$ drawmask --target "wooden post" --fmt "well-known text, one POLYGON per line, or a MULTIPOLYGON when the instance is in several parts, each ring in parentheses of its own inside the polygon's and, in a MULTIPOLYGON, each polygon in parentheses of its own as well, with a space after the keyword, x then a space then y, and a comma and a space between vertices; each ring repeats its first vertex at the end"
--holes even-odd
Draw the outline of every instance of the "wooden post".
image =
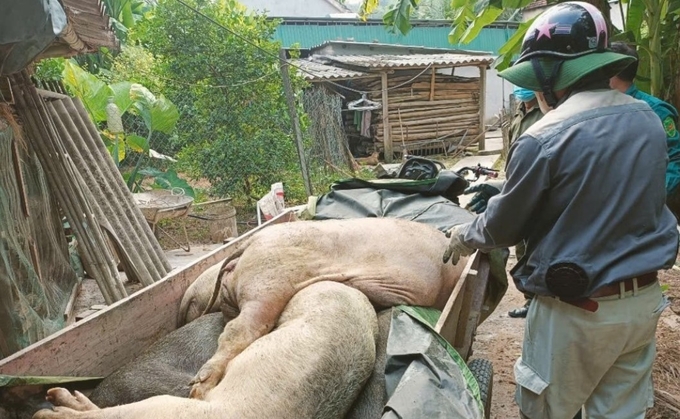
POLYGON ((391 135, 391 128, 389 120, 388 91, 388 74, 385 72, 381 73, 382 89, 382 111, 383 125, 384 157, 386 163, 392 163, 393 159, 393 147, 391 135))
POLYGON ((432 67, 431 83, 430 90, 430 99, 428 100, 433 101, 434 99, 435 88, 436 80, 436 68, 434 67, 432 67))
MULTIPOLYGON (((486 72, 487 66, 483 65, 479 66, 480 74, 480 89, 479 112, 479 121, 480 133, 483 133, 485 130, 485 105, 486 83, 486 72)), ((478 146, 478 150, 481 151, 485 150, 485 135, 482 135, 479 140, 478 146)))
POLYGON ((295 138, 295 142, 299 157, 300 165, 301 170, 306 192, 308 196, 313 195, 312 187, 304 153, 302 134, 300 126, 299 118, 296 111, 294 95, 289 73, 286 53, 284 49, 282 48, 279 53, 280 61, 279 63, 282 75, 284 91, 293 128, 295 138))

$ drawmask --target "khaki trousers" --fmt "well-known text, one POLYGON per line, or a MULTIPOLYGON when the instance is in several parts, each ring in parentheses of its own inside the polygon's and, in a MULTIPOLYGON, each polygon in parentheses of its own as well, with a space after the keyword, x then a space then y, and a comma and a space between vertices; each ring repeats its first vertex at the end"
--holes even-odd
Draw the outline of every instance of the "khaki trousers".
POLYGON ((587 419, 643 419, 647 409, 653 406, 653 389, 651 379, 652 366, 656 354, 655 335, 657 324, 662 311, 670 304, 656 282, 643 288, 613 296, 595 299, 599 304, 598 310, 593 313, 551 297, 537 296, 531 303, 527 317, 522 356, 516 362, 514 371, 517 384, 516 399, 522 413, 529 419, 572 419, 582 406, 587 419))

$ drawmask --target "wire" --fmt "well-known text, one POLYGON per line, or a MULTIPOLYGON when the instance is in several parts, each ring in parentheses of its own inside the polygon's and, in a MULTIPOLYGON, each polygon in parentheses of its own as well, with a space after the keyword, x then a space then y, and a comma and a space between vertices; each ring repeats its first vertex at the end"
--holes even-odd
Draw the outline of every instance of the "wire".
MULTIPOLYGON (((184 0, 174 0, 195 13, 217 26, 230 33, 241 40, 282 63, 288 65, 312 76, 316 76, 318 75, 299 66, 294 64, 287 60, 283 60, 279 56, 264 49, 246 37, 227 27, 195 8, 186 3, 184 0)), ((362 95, 374 93, 380 93, 384 90, 365 91, 359 90, 328 80, 326 82, 342 89, 354 92, 362 95)), ((385 91, 390 91, 398 88, 410 83, 419 77, 431 68, 433 64, 429 64, 425 69, 415 76, 405 82, 387 89, 385 91)))

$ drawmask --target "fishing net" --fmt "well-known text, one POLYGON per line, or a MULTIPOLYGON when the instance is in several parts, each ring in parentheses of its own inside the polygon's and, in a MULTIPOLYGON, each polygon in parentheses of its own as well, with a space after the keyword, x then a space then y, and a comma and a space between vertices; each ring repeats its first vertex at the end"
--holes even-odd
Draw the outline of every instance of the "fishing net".
POLYGON ((35 155, 22 140, 20 128, 14 119, 7 105, 0 105, 0 359, 5 357, 63 328, 65 321, 65 310, 77 277, 71 265, 67 242, 55 202, 47 187, 45 175, 35 155))

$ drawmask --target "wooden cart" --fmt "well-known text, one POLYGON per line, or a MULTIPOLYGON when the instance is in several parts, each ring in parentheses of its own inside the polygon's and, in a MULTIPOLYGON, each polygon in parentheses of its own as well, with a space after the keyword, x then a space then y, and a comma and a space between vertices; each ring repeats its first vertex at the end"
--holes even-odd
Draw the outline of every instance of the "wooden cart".
MULTIPOLYGON (((238 244, 269 225, 297 221, 293 207, 268 222, 221 247, 189 265, 171 272, 163 279, 111 305, 105 309, 46 338, 0 361, 0 374, 15 376, 77 377, 105 377, 133 359, 154 342, 178 327, 179 304, 186 290, 203 271, 232 254, 238 244)), ((436 326, 436 330, 457 349, 465 360, 469 358, 484 299, 489 273, 489 264, 486 256, 478 252, 477 256, 470 259, 451 295, 436 326)), ((488 383, 480 384, 483 401, 490 407, 491 392, 489 375, 488 383)), ((33 391, 43 391, 42 387, 33 391)))

